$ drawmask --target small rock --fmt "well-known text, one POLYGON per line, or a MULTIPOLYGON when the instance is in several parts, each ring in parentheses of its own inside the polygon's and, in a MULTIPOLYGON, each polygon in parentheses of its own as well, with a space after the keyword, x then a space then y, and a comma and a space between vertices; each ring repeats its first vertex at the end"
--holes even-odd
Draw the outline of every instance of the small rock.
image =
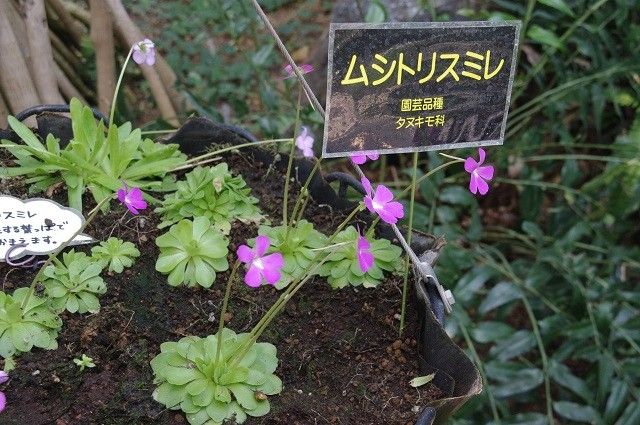
POLYGON ((393 342, 392 347, 395 350, 399 350, 402 346, 402 342, 401 340, 397 340, 393 342))
POLYGON ((229 312, 226 312, 223 318, 225 323, 229 323, 232 319, 233 318, 233 314, 229 312))
POLYGON ((32 372, 32 376, 36 376, 40 374, 41 373, 40 370, 35 370, 32 372))
POLYGON ((414 406, 413 406, 411 410, 412 410, 413 413, 419 413, 421 409, 421 407, 416 405, 414 406))

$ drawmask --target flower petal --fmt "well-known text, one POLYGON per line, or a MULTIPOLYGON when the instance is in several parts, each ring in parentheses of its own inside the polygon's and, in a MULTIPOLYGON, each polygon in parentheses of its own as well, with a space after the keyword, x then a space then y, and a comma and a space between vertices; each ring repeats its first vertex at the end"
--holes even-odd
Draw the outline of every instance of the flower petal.
POLYGON ((273 269, 265 268, 263 271, 263 275, 267 283, 273 285, 277 283, 280 279, 281 277, 281 273, 279 269, 273 269))
POLYGON ((379 154, 377 153, 372 153, 367 155, 369 159, 374 161, 378 159, 379 158, 379 154))
POLYGON ((278 252, 262 257, 262 261, 265 267, 265 270, 270 269, 278 269, 278 270, 282 268, 284 264, 284 259, 281 253, 278 252))
POLYGON ((350 156, 351 161, 355 164, 360 165, 364 164, 366 161, 366 156, 364 155, 355 154, 350 156))
POLYGON ((125 198, 126 200, 127 193, 126 189, 119 189, 117 192, 117 196, 119 201, 123 203, 125 203, 125 198))
POLYGON ((403 218, 404 216, 404 210, 403 205, 399 202, 393 201, 395 202, 390 202, 385 205, 384 210, 392 214, 396 217, 399 218, 403 218))
POLYGON ((365 196, 364 199, 364 203, 367 209, 372 213, 376 213, 375 209, 374 209, 372 204, 372 200, 370 196, 365 196))
POLYGON ((478 150, 479 154, 479 160, 478 165, 479 165, 483 164, 486 156, 486 153, 484 149, 483 148, 479 148, 478 150))
POLYGON ((263 235, 261 235, 256 238, 255 245, 255 256, 257 257, 261 257, 265 254, 268 249, 270 245, 270 240, 267 236, 263 235))
POLYGON ((471 173, 476 170, 479 165, 474 158, 470 157, 467 157, 464 164, 464 169, 469 173, 471 173))
POLYGON ((372 195, 372 189, 370 181, 365 177, 364 176, 361 178, 361 182, 367 195, 367 196, 371 197, 372 195))
POLYGON ((393 194, 386 186, 382 185, 378 185, 376 189, 375 195, 373 199, 376 202, 383 204, 389 202, 393 200, 393 194))
POLYGON ((0 384, 2 384, 8 381, 9 377, 8 373, 4 371, 0 371, 0 384))
POLYGON ((472 194, 477 194, 478 188, 478 181, 482 179, 474 173, 472 173, 470 177, 469 189, 472 194))
POLYGON ((366 273, 373 265, 374 261, 374 257, 372 253, 367 251, 364 251, 357 254, 360 270, 364 273, 366 273))
POLYGON ((144 63, 145 59, 145 55, 144 53, 140 51, 138 46, 135 46, 134 49, 132 57, 135 63, 140 64, 144 63))
POLYGON ((253 266, 250 266, 245 276, 244 280, 247 285, 251 287, 259 287, 261 283, 261 279, 262 280, 260 271, 257 267, 253 266))
POLYGON ((299 68, 303 74, 306 74, 314 70, 314 69, 313 65, 309 64, 301 64, 299 68))
POLYGON ((484 180, 480 177, 478 177, 477 180, 477 186, 478 190, 481 195, 486 195, 484 194, 488 193, 489 187, 486 181, 484 180))
POLYGON ((249 264, 254 258, 254 254, 253 250, 246 245, 242 245, 238 247, 237 252, 238 260, 244 263, 245 263, 249 264))
POLYGON ((484 166, 478 167, 475 171, 476 174, 485 180, 490 180, 493 178, 494 172, 494 167, 490 165, 486 166, 484 166))
POLYGON ((1 412, 5 409, 6 405, 6 397, 4 393, 0 391, 0 412, 1 412))

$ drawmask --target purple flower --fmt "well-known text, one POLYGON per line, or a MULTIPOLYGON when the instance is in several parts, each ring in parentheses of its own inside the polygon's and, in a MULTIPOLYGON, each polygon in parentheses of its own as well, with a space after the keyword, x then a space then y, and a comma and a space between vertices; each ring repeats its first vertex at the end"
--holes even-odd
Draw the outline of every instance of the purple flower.
POLYGON ((154 43, 150 39, 145 39, 137 43, 133 47, 133 60, 139 65, 143 64, 152 65, 155 63, 155 55, 156 55, 154 43))
MULTIPOLYGON (((6 405, 6 398, 5 394, 1 391, 0 392, 0 412, 1 412, 5 409, 6 405)), ((2 384, 8 381, 9 377, 6 371, 0 371, 0 384, 2 384)))
MULTIPOLYGON (((283 79, 288 79, 293 77, 296 75, 293 68, 293 67, 289 64, 285 66, 283 70, 286 75, 287 76, 283 79)), ((298 67, 298 68, 302 74, 306 74, 310 72, 314 69, 312 65, 308 64, 303 64, 298 67)))
POLYGON ((380 154, 376 153, 371 153, 369 154, 354 154, 350 155, 350 158, 353 163, 359 165, 366 163, 367 159, 374 161, 378 159, 380 154))
POLYGON ((274 285, 281 278, 281 270, 284 264, 284 259, 281 253, 277 252, 264 256, 270 245, 270 241, 267 236, 261 235, 255 239, 255 248, 253 250, 246 245, 241 245, 237 250, 238 259, 249 266, 244 279, 245 283, 251 287, 257 287, 261 286, 263 279, 269 284, 274 285))
POLYGON ((398 220, 404 216, 404 213, 402 204, 393 200, 393 194, 388 188, 383 185, 378 185, 374 195, 373 193, 371 183, 366 177, 362 177, 361 181, 364 187, 366 194, 364 198, 364 202, 369 211, 377 213, 384 222, 391 224, 395 224, 398 220))
POLYGON ((374 262, 374 257, 370 250, 370 244, 368 240, 363 236, 359 234, 357 242, 357 257, 359 266, 362 272, 365 273, 373 266, 374 262))
POLYGON ((143 210, 147 208, 147 202, 143 198, 143 193, 140 189, 136 187, 130 188, 123 182, 123 188, 119 189, 117 193, 117 196, 120 202, 124 204, 129 210, 132 214, 137 215, 139 214, 139 210, 143 210))
POLYGON ((303 125, 301 133, 297 137, 295 141, 296 145, 302 152, 305 157, 311 158, 314 156, 313 149, 314 138, 310 135, 307 127, 303 125))
POLYGON ((483 148, 478 148, 479 155, 479 159, 478 163, 474 158, 470 157, 466 158, 464 165, 465 170, 470 174, 470 178, 469 189, 471 193, 484 195, 488 192, 489 188, 487 181, 492 179, 494 174, 494 168, 492 165, 482 166, 484 162, 486 154, 483 148))

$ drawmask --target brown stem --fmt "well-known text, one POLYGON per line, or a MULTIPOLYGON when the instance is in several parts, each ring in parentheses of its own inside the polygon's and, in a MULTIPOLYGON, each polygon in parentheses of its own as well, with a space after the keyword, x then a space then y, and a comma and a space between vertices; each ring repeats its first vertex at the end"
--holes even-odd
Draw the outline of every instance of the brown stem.
POLYGON ((31 55, 30 59, 34 82, 40 98, 45 103, 62 103, 62 97, 59 92, 54 70, 54 63, 51 44, 47 33, 49 33, 45 11, 44 0, 22 0, 20 3, 21 10, 26 24, 26 34, 31 55))
POLYGON ((24 59, 12 27, 9 21, 10 3, 6 1, 0 1, 0 88, 5 93, 7 102, 12 112, 15 113, 27 108, 41 103, 35 86, 32 80, 26 63, 24 59))
POLYGON ((77 69, 74 69, 72 65, 67 62, 61 54, 54 50, 53 54, 55 62, 80 93, 85 97, 90 98, 94 95, 91 90, 84 82, 81 78, 78 73, 81 70, 77 69))
POLYGON ((83 37, 85 33, 85 29, 78 21, 74 19, 64 5, 60 0, 47 0, 47 3, 55 13, 61 23, 64 29, 73 39, 76 45, 80 46, 83 37))
POLYGON ((55 71, 57 81, 61 92, 67 101, 71 101, 71 98, 76 98, 80 100, 83 104, 87 105, 89 104, 87 101, 71 82, 60 68, 57 65, 55 71))
POLYGON ((115 64, 115 52, 112 21, 108 6, 101 0, 90 0, 91 20, 90 34, 96 54, 97 78, 97 101, 99 110, 105 113, 111 109, 111 102, 116 83, 115 77, 116 73, 115 64))
POLYGON ((0 90, 0 129, 7 128, 8 124, 7 119, 7 117, 10 113, 9 109, 3 98, 2 93, 0 90))

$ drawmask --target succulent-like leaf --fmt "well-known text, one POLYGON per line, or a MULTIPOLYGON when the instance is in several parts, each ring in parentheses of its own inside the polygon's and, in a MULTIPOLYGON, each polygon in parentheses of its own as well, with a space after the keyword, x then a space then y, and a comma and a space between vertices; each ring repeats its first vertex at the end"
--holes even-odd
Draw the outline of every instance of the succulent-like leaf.
POLYGON ((59 317, 49 306, 46 299, 39 298, 34 294, 29 295, 30 288, 18 288, 10 296, 0 291, 0 356, 7 358, 11 357, 20 352, 30 351, 33 346, 46 349, 56 349, 58 332, 62 325, 62 321, 59 317), (23 303, 28 296, 28 301, 24 308, 21 307, 23 303))
POLYGON ((232 176, 226 163, 221 163, 214 167, 197 167, 185 176, 185 180, 177 183, 177 191, 166 196, 161 206, 155 211, 162 215, 163 221, 158 228, 164 228, 172 225, 185 218, 206 217, 216 229, 225 234, 229 232, 232 222, 237 219, 243 222, 259 222, 264 218, 256 205, 259 201, 251 195, 251 191, 241 176, 232 176))
POLYGON ((99 245, 92 248, 92 257, 99 260, 103 268, 108 266, 109 272, 121 273, 124 269, 132 266, 136 258, 140 256, 140 253, 133 243, 129 242, 125 242, 115 237, 110 237, 107 241, 103 241, 99 245))
POLYGON ((205 217, 197 217, 193 221, 185 219, 174 225, 167 232, 156 239, 156 243, 160 250, 160 255, 156 263, 156 270, 168 275, 168 283, 173 286, 184 284, 191 286, 199 285, 207 288, 211 286, 216 278, 216 273, 227 270, 229 265, 226 256, 228 252, 228 240, 213 229, 209 220, 205 217))
POLYGON ((351 225, 339 233, 334 239, 335 244, 346 243, 332 250, 333 254, 321 267, 319 274, 327 279, 332 288, 343 288, 349 285, 370 288, 377 287, 383 278, 383 271, 396 271, 400 265, 401 249, 386 239, 376 239, 370 240, 370 250, 374 258, 374 265, 366 273, 362 272, 358 264, 357 255, 357 240, 360 233, 351 225))
POLYGON ((66 310, 72 313, 98 313, 100 306, 97 296, 105 293, 107 289, 103 280, 100 276, 103 266, 96 260, 91 257, 87 257, 85 253, 72 251, 64 253, 62 262, 58 260, 44 270, 45 279, 43 283, 46 293, 50 300, 50 305, 59 312, 66 310))
POLYGON ((170 342, 161 344, 161 353, 151 360, 151 366, 155 376, 155 382, 158 386, 153 393, 153 398, 170 409, 182 409, 191 425, 211 424, 220 425, 227 420, 235 419, 235 423, 243 423, 249 415, 256 417, 266 415, 270 409, 269 401, 263 398, 267 395, 274 395, 282 392, 282 381, 272 373, 277 367, 277 350, 273 345, 265 343, 254 343, 243 358, 239 362, 234 358, 249 338, 249 334, 236 334, 232 330, 225 328, 222 335, 221 357, 216 364, 216 357, 218 338, 216 334, 203 338, 193 336, 184 338, 177 342, 170 342))

